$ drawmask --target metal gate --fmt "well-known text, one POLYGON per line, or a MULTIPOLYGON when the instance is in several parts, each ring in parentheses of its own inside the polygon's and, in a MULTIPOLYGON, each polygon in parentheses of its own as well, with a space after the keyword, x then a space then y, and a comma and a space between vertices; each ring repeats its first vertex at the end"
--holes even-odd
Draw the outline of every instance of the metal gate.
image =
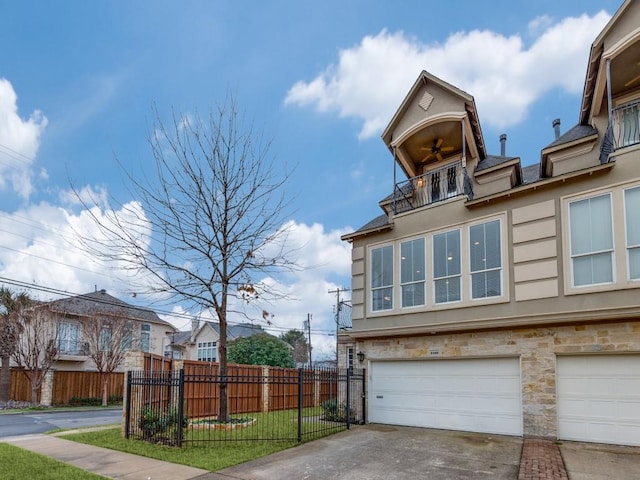
POLYGON ((201 368, 149 372, 142 371, 128 372, 125 417, 125 437, 166 445, 181 446, 185 443, 232 441, 304 441, 347 429, 352 425, 365 422, 365 370, 305 369, 284 369, 271 367, 229 366, 227 375, 223 378, 211 364, 203 364, 201 368), (227 416, 220 413, 220 400, 226 389, 227 416))

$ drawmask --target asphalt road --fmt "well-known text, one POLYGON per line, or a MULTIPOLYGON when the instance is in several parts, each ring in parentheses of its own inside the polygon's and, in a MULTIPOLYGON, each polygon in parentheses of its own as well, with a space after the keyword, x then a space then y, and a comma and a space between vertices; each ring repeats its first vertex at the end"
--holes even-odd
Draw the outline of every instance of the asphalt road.
POLYGON ((56 429, 68 429, 84 427, 114 424, 120 423, 122 418, 122 409, 106 409, 82 410, 48 411, 40 411, 6 414, 0 414, 0 437, 26 435, 38 433, 44 433, 56 429))

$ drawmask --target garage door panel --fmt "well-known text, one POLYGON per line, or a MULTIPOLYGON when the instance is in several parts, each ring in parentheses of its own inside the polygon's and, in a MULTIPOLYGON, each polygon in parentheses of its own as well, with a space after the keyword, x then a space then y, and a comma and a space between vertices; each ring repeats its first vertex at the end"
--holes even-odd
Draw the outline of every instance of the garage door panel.
POLYGON ((579 356, 557 357, 558 435, 561 439, 630 445, 640 445, 640 355, 587 355, 579 356))
POLYGON ((371 366, 371 379, 369 395, 369 418, 371 422, 517 435, 522 434, 519 362, 518 358, 494 359, 373 362, 371 366))

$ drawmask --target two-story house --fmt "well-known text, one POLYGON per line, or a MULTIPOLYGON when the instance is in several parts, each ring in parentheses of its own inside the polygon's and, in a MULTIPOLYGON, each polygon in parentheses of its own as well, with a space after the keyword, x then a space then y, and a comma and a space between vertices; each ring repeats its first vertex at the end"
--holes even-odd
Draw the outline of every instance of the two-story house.
POLYGON ((500 155, 489 155, 473 96, 426 72, 421 73, 381 136, 395 162, 395 190, 379 203, 383 213, 343 239, 352 243, 352 330, 342 335, 339 354, 343 363, 355 352, 368 372, 367 413, 369 422, 631 445, 640 444, 640 1, 626 0, 595 40, 590 51, 578 123, 562 135, 554 121, 556 139, 541 150, 539 163, 523 167, 518 156, 506 156, 503 137, 500 155))
POLYGON ((167 341, 167 334, 176 330, 174 326, 163 320, 152 310, 131 305, 110 295, 104 290, 99 290, 94 292, 61 299, 42 304, 40 308, 46 308, 53 319, 57 324, 57 339, 58 359, 53 367, 58 370, 94 370, 95 366, 84 350, 83 327, 83 322, 99 321, 103 317, 120 318, 127 320, 131 326, 130 349, 161 355, 167 341))

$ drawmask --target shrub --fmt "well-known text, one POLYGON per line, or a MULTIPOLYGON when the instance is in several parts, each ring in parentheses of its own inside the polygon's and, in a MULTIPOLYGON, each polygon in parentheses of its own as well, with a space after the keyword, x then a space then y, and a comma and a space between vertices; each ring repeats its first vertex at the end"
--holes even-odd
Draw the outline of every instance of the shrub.
MULTIPOLYGON (((142 410, 140 418, 138 422, 138 426, 142 431, 145 438, 151 438, 156 436, 165 434, 168 430, 173 429, 178 427, 178 413, 177 408, 172 408, 164 412, 146 405, 142 410)), ((189 422, 187 417, 185 415, 182 420, 181 428, 187 428, 189 422)))
POLYGON ((347 418, 346 409, 346 405, 343 403, 338 403, 337 399, 333 398, 322 402, 321 407, 323 411, 323 419, 327 421, 342 422, 346 422, 347 418))
POLYGON ((73 406, 100 406, 102 403, 102 399, 95 397, 71 397, 69 404, 73 406))

